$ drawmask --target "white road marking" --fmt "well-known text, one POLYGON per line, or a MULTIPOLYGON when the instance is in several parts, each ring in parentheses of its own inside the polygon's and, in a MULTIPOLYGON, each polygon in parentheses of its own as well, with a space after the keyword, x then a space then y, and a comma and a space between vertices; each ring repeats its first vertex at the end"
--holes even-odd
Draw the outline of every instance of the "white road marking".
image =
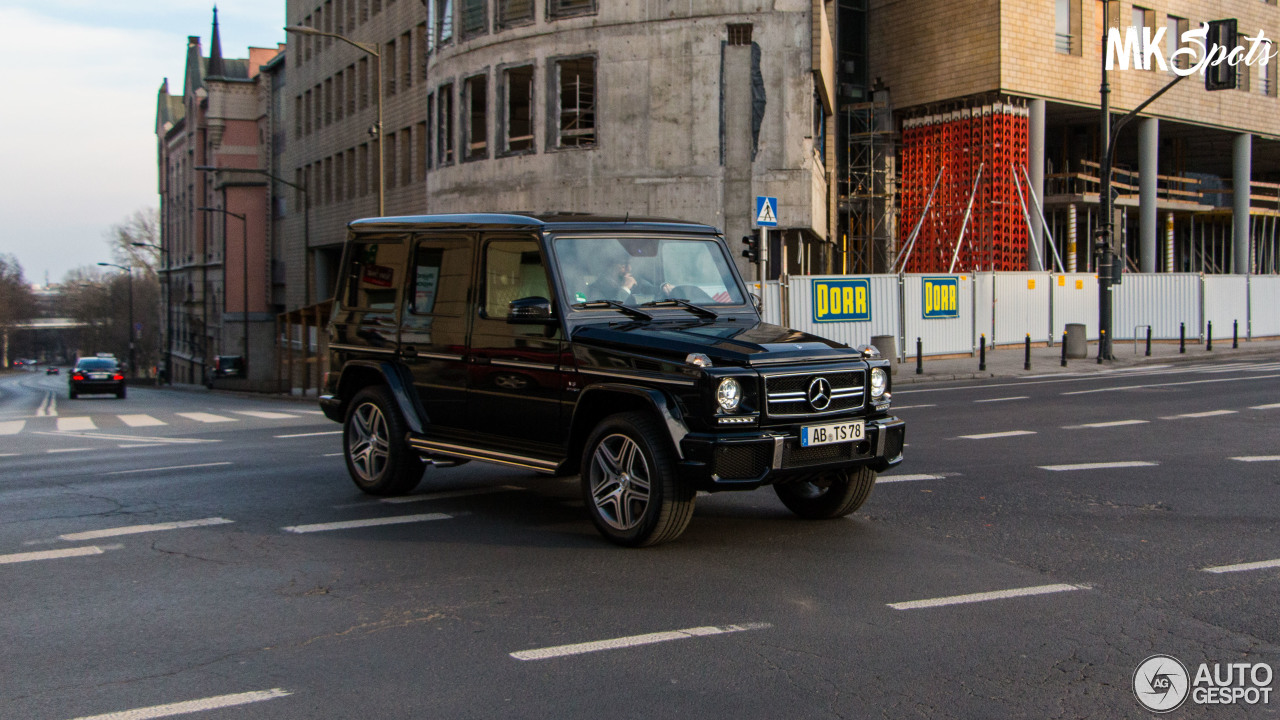
POLYGON ((139 444, 121 444, 117 445, 118 448, 125 449, 139 448, 156 447, 164 446, 164 443, 141 443, 139 444))
POLYGON ((229 461, 214 462, 188 465, 126 470, 105 473, 105 475, 114 475, 138 473, 167 471, 193 469, 211 467, 232 465, 233 463, 229 461))
POLYGON ((947 479, 948 475, 938 474, 906 474, 902 475, 879 476, 875 484, 898 482, 904 482, 947 479))
POLYGON ((215 439, 180 438, 155 437, 107 434, 103 433, 66 433, 33 431, 33 434, 50 435, 64 437, 74 437, 86 439, 125 441, 144 441, 168 444, 184 444, 217 443, 222 441, 215 439))
POLYGON ((968 439, 975 440, 992 439, 1037 434, 1033 431, 1027 431, 1012 431, 960 436, 959 439, 968 439))
POLYGON ((0 564, 5 564, 83 556, 103 554, 103 549, 96 546, 89 546, 85 547, 71 548, 57 550, 40 551, 5 555, 0 555, 0 564))
POLYGON ((275 688, 270 690, 239 693, 123 711, 99 715, 79 717, 74 720, 147 720, 261 702, 287 696, 292 693, 280 688, 275 688))
POLYGON ((607 650, 618 649, 670 641, 740 632, 772 627, 767 623, 753 623, 749 624, 721 626, 705 626, 672 631, 652 633, 591 642, 512 652, 509 656, 522 661, 547 659, 607 650))
POLYGON ((298 412, 306 414, 323 415, 323 411, 317 410, 300 410, 296 412, 298 412))
POLYGON ((189 413, 175 413, 179 416, 199 422, 207 423, 237 422, 237 419, 209 413, 201 412, 191 412, 189 413))
POLYGON ((252 417, 263 419, 297 419, 299 415, 276 412, 260 411, 246 411, 236 410, 235 413, 252 417))
POLYGON ((322 457, 337 457, 342 456, 346 453, 339 452, 337 453, 331 453, 322 455, 322 457))
POLYGON ((25 420, 17 420, 15 421, 6 421, 0 422, 0 435, 12 435, 20 433, 25 425, 25 420))
POLYGON ((212 526, 233 523, 234 521, 219 517, 196 520, 161 523, 120 527, 60 535, 59 540, 73 542, 125 535, 198 527, 212 526))
POLYGON ((138 427, 159 426, 168 425, 164 422, 147 414, 129 414, 116 416, 123 422, 130 427, 138 427))
POLYGON ((1065 471, 1124 468, 1157 466, 1159 463, 1143 461, 1121 461, 1117 462, 1083 463, 1077 464, 1038 466, 1042 469, 1050 471, 1065 471))
POLYGON ((0 457, 16 457, 20 455, 20 453, 0 453, 0 457))
POLYGON ((1263 410, 1280 409, 1280 403, 1276 403, 1274 404, 1269 404, 1257 406, 1253 406, 1249 409, 1258 410, 1263 410))
POLYGON ((91 417, 59 417, 56 421, 57 431, 61 432, 78 431, 91 431, 97 429, 91 417))
POLYGON ((1203 568, 1204 572, 1219 574, 1224 573, 1256 570, 1280 567, 1280 559, 1275 560, 1271 560, 1212 567, 1203 568))
POLYGON ((1233 457, 1229 459, 1244 462, 1265 462, 1280 461, 1280 455, 1276 455, 1272 456, 1247 456, 1233 457))
POLYGON ((953 596, 888 604, 892 609, 900 610, 919 609, 980 602, 1003 599, 1032 596, 1088 589, 1089 587, 1066 584, 1047 585, 953 596))
POLYGON ((1030 398, 1027 396, 1016 396, 1012 397, 996 398, 976 400, 973 403, 989 403, 1013 401, 1028 399, 1030 398))
POLYGON ((70 453, 87 451, 93 448, 60 448, 58 449, 49 449, 45 451, 48 454, 70 453))
POLYGON ((1159 419, 1165 420, 1194 419, 1219 416, 1238 413, 1233 410, 1217 410, 1215 411, 1210 411, 1194 413, 1189 413, 1172 416, 1164 416, 1159 419))
POLYGON ((335 431, 329 431, 306 433, 273 436, 277 439, 286 439, 321 436, 334 435, 340 435, 344 431, 339 430, 335 431))
POLYGON ((1063 426, 1063 429, 1082 429, 1105 428, 1144 424, 1149 424, 1147 420, 1132 419, 1130 420, 1110 421, 1068 426, 1063 426))
POLYGON ((447 491, 414 495, 385 498, 379 502, 390 504, 403 504, 435 500, 505 492, 523 490, 523 488, 516 486, 499 486, 501 487, 482 488, 466 490, 447 491))
POLYGON ((1172 387, 1190 385, 1202 385, 1212 383, 1232 382, 1267 379, 1273 379, 1280 376, 1275 374, 1237 378, 1200 379, 1192 381, 1111 387, 1061 393, 1065 395, 1077 395, 1104 392, 1162 387, 1172 387))
POLYGON ((937 406, 933 404, 920 404, 922 405, 902 406, 894 406, 892 409, 895 411, 936 407, 937 406))
POLYGON ((431 513, 427 514, 412 515, 337 522, 283 527, 282 531, 294 533, 306 533, 376 526, 402 524, 449 519, 453 516, 440 513, 431 513))

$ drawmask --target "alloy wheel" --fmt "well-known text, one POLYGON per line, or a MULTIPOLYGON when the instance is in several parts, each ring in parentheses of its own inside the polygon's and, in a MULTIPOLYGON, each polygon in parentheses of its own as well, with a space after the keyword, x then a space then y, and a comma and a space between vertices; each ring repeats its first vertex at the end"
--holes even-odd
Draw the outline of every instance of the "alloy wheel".
POLYGON ((386 467, 389 456, 388 434, 385 416, 377 406, 371 403, 366 403, 358 407, 352 415, 348 430, 348 450, 353 468, 364 482, 374 482, 383 472, 386 467))
POLYGON ((651 475, 644 453, 634 440, 624 434, 612 434, 602 439, 596 446, 590 470, 590 491, 600 518, 612 528, 623 531, 630 530, 640 523, 649 504, 651 475))

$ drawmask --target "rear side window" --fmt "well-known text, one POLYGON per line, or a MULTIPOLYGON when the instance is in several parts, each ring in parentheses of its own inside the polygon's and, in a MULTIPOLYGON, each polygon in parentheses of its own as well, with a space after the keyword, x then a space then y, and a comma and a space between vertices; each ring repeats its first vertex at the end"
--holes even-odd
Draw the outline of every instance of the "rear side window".
POLYGON ((485 251, 485 298, 483 306, 485 316, 489 318, 506 318, 509 313, 509 304, 514 300, 531 297, 551 298, 547 274, 536 242, 523 240, 490 242, 485 251))
POLYGON ((444 315, 458 317, 464 316, 467 301, 466 291, 470 284, 470 243, 466 240, 448 239, 422 241, 416 248, 410 278, 411 293, 407 300, 407 307, 411 313, 419 315, 444 315))
POLYGON ((349 250, 343 304, 350 308, 394 311, 398 286, 402 284, 407 252, 406 244, 398 240, 393 242, 354 242, 349 250))

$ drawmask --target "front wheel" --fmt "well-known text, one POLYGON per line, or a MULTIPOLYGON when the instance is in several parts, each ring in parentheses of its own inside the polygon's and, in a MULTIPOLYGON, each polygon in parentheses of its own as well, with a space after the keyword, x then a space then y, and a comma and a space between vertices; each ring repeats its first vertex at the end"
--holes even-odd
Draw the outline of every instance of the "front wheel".
POLYGON ((877 476, 876 472, 868 467, 834 470, 817 473, 804 479, 780 482, 774 485, 775 492, 786 507, 798 516, 807 519, 828 519, 846 516, 860 508, 868 498, 877 476))
POLYGON ((673 540, 683 532, 692 517, 695 495, 694 489, 677 476, 673 451, 665 440, 666 429, 649 416, 641 413, 629 412, 611 416, 598 425, 586 443, 581 464, 581 483, 584 500, 594 524, 602 535, 616 544, 631 547, 649 546, 673 540))
POLYGON ((344 455, 351 478, 360 489, 369 494, 383 496, 404 494, 413 490, 421 480, 425 467, 421 458, 405 443, 406 425, 390 392, 385 387, 375 386, 359 391, 349 405, 344 423, 343 442, 344 455))

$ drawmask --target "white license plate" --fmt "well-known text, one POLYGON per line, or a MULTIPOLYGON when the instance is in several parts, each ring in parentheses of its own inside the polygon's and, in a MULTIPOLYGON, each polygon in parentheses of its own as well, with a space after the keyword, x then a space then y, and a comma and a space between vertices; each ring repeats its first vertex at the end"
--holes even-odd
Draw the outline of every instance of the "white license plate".
POLYGON ((100 373, 93 373, 89 375, 90 379, 100 380, 101 379, 107 379, 108 375, 100 373))
POLYGON ((865 436, 865 423, 861 421, 851 421, 822 425, 801 427, 801 446, 805 447, 862 440, 865 436))

